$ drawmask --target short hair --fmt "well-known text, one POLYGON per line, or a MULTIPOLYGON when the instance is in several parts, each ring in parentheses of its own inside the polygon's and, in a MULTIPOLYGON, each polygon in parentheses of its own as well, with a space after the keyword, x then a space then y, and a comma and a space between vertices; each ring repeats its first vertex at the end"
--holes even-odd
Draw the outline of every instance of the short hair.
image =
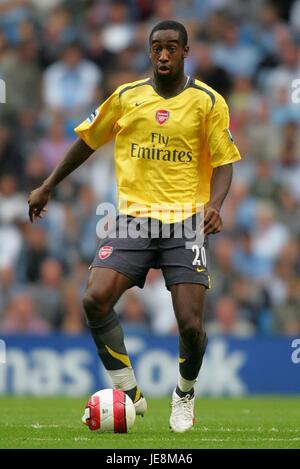
POLYGON ((149 42, 151 46, 152 37, 154 33, 154 32, 162 30, 171 30, 178 31, 179 35, 180 41, 184 47, 187 45, 188 41, 188 35, 186 29, 183 24, 179 23, 180 22, 170 20, 166 20, 159 23, 155 26, 153 28, 151 32, 149 38, 149 42))

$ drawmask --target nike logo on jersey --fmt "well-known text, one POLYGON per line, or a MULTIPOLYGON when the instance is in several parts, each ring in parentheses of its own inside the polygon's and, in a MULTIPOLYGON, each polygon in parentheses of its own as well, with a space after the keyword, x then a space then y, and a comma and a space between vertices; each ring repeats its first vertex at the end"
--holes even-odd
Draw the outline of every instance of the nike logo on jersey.
POLYGON ((201 272, 203 272, 207 269, 203 268, 197 268, 196 271, 200 273, 201 272))
POLYGON ((234 140, 232 135, 229 129, 227 127, 226 131, 227 130, 228 135, 231 142, 232 143, 234 143, 234 140))
POLYGON ((95 109, 97 110, 93 111, 87 119, 87 120, 91 125, 93 122, 96 118, 99 113, 99 109, 95 109))

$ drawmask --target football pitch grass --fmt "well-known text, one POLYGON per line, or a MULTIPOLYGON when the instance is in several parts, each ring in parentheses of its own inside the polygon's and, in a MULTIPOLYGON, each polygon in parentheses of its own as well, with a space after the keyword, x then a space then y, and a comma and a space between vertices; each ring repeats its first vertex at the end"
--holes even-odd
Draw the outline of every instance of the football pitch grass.
POLYGON ((170 407, 170 398, 156 398, 148 399, 148 411, 144 419, 138 416, 134 426, 128 434, 104 434, 92 432, 80 422, 87 398, 65 398, 0 397, 0 448, 83 448, 130 449, 134 448, 161 449, 228 448, 300 448, 300 397, 283 398, 279 397, 215 398, 196 398, 196 424, 192 431, 182 434, 170 433, 168 426, 170 407))

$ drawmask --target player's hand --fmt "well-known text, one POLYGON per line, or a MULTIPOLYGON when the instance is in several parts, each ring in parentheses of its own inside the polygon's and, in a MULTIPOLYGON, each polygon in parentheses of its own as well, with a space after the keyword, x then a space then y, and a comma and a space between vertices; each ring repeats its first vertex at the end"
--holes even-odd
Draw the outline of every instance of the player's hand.
POLYGON ((45 208, 49 200, 50 196, 50 191, 42 186, 39 187, 31 192, 28 199, 29 209, 29 218, 31 223, 34 223, 35 219, 38 218, 43 218, 44 214, 48 210, 45 208))
POLYGON ((223 224, 221 217, 218 210, 214 207, 209 206, 205 208, 204 217, 204 235, 206 236, 211 234, 215 234, 220 232, 222 228, 223 224))

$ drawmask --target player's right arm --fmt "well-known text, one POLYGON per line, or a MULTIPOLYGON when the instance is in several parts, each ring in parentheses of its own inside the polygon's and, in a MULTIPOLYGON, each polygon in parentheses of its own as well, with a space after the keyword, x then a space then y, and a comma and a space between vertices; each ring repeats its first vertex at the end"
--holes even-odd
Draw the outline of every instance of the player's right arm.
POLYGON ((63 159, 59 162, 50 175, 41 186, 31 192, 28 199, 29 209, 29 218, 32 224, 36 218, 42 218, 43 214, 46 210, 46 206, 49 200, 52 191, 55 186, 76 169, 87 160, 94 151, 95 150, 90 147, 82 140, 79 137, 70 148, 63 159))
POLYGON ((30 193, 28 201, 29 207, 29 217, 32 224, 36 217, 42 218, 52 190, 55 186, 87 160, 93 152, 113 138, 117 129, 117 121, 121 113, 120 108, 119 87, 109 98, 84 121, 75 128, 78 138, 52 172, 42 185, 30 193))

